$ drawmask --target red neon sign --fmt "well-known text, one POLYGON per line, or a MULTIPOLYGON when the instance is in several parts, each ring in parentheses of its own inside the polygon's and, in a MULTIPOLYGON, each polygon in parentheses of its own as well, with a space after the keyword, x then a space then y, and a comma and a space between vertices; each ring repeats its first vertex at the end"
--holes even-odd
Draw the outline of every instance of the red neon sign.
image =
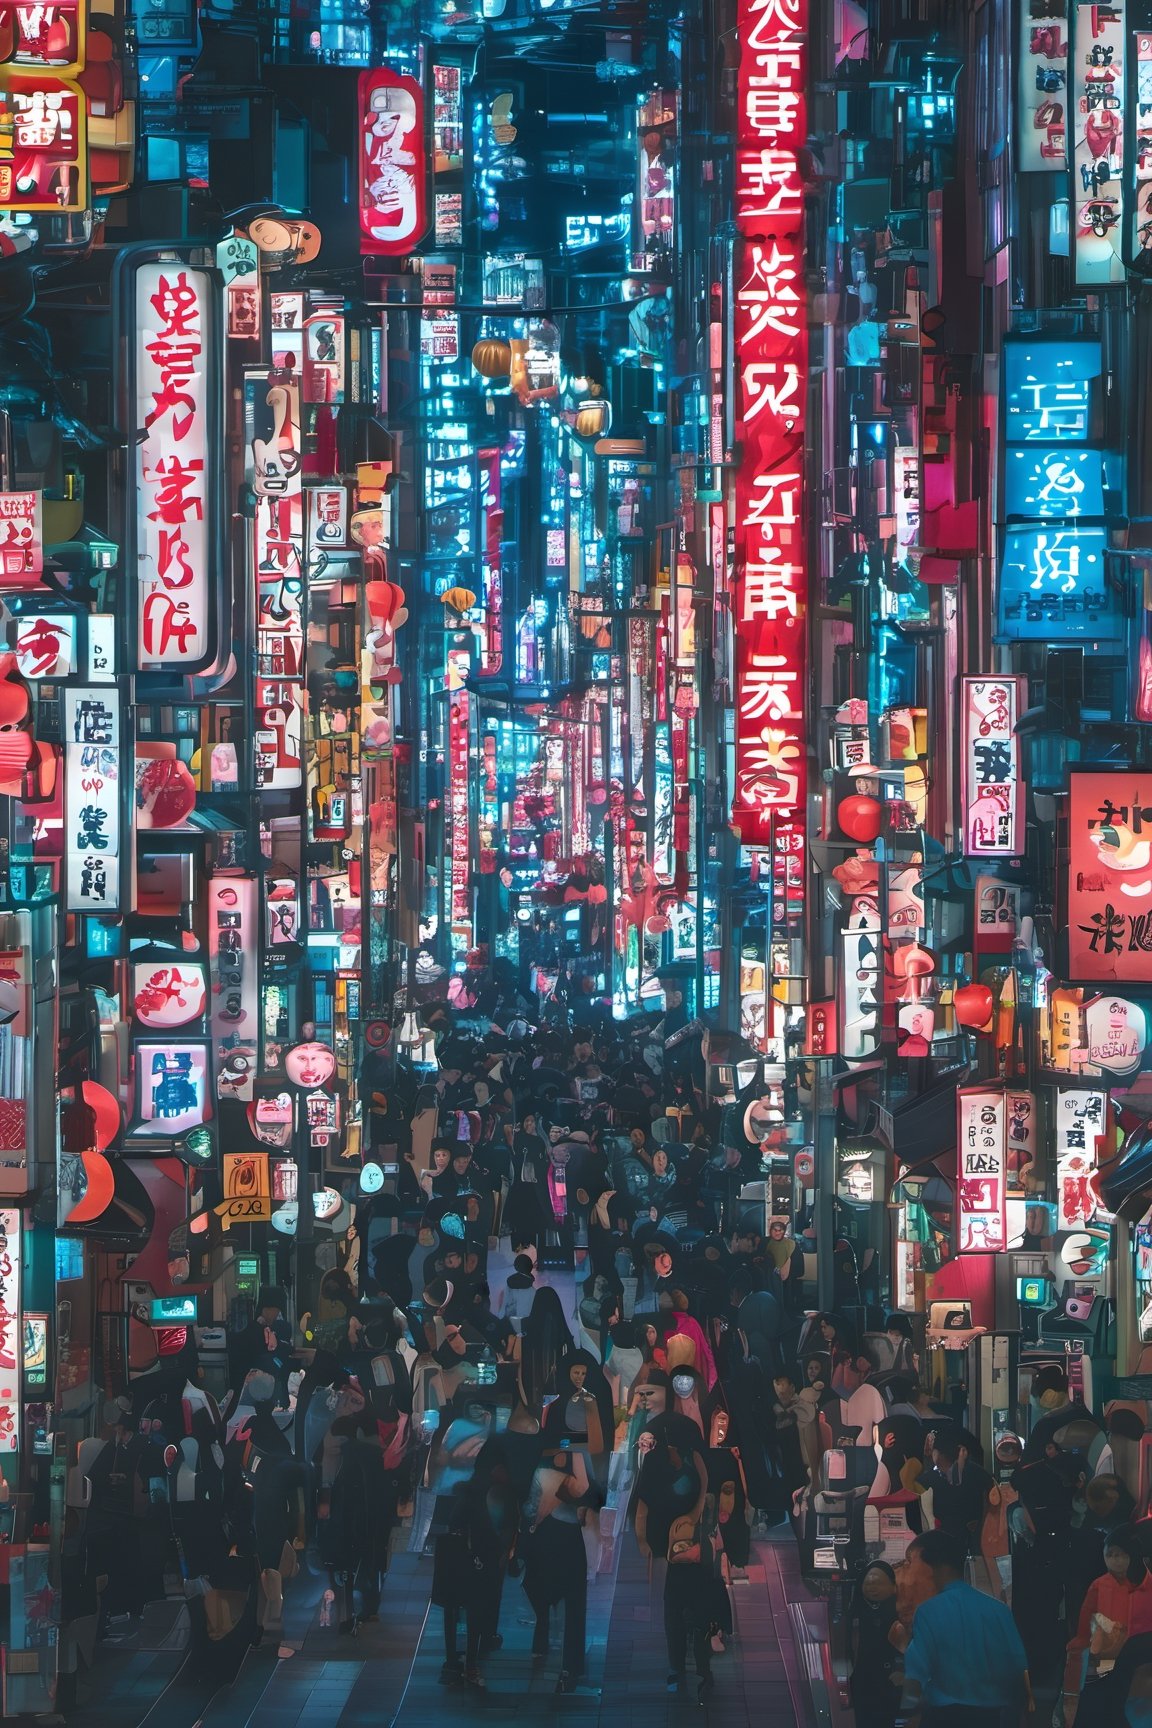
POLYGON ((416 81, 383 68, 364 72, 359 77, 359 201, 362 253, 404 255, 411 253, 426 230, 426 163, 423 92, 416 81))
POLYGON ((780 845, 803 821, 806 743, 804 713, 806 585, 803 509, 807 367, 807 319, 802 240, 803 194, 797 158, 806 127, 804 91, 807 0, 742 0, 739 18, 741 53, 737 150, 736 220, 742 238, 735 258, 735 336, 743 455, 736 486, 735 668, 737 723, 733 824, 745 845, 780 845))

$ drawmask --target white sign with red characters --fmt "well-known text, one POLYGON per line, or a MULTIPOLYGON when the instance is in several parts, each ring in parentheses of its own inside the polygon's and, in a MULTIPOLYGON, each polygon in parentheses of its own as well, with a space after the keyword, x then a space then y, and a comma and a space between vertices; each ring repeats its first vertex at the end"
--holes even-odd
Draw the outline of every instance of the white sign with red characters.
POLYGON ((17 1210, 6 1209, 0 1212, 0 1453, 18 1453, 20 1449, 22 1296, 21 1289, 21 1268, 22 1252, 21 1215, 17 1210))
POLYGON ((1024 848, 1024 814, 1019 745, 1015 729, 1020 709, 1020 679, 1010 678, 963 678, 961 766, 965 856, 1019 857, 1024 848))
POLYGON ((1055 1109, 1058 1209, 1058 1229, 1065 1231, 1090 1223, 1100 1204, 1093 1183, 1098 1162, 1099 1144, 1107 1126, 1107 1094, 1099 1090, 1067 1089, 1056 1093, 1055 1109))
POLYGON ((806 781, 804 700, 806 587, 803 490, 808 335, 801 226, 803 201, 797 154, 805 139, 805 38, 808 0, 741 0, 738 28, 740 48, 736 215, 742 242, 736 250, 735 333, 742 457, 736 488, 735 678, 736 762, 733 824, 745 845, 768 846, 788 825, 802 823, 806 781))
POLYGON ((1006 1203, 1007 1151, 1007 1103, 1004 1092, 986 1089, 959 1089, 958 1094, 958 1253, 989 1253, 1002 1251, 1007 1245, 1006 1203))
POLYGON ((38 491, 0 492, 0 585, 7 589, 37 588, 43 568, 42 510, 42 494, 38 491))
POLYGON ((137 551, 140 595, 139 664, 144 669, 193 669, 208 657, 211 507, 207 463, 211 432, 207 373, 212 311, 212 288, 208 274, 175 261, 140 266, 135 285, 137 348, 136 394, 137 462, 137 551))

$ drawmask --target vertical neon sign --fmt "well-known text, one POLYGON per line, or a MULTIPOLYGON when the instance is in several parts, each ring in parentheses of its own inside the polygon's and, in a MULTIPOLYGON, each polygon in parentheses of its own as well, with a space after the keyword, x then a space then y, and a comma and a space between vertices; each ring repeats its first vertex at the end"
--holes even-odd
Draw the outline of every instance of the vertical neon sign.
POLYGON ((739 387, 737 409, 744 452, 736 487, 735 675, 736 749, 733 825, 747 846, 788 845, 787 835, 802 824, 806 781, 804 707, 806 583, 803 512, 807 329, 802 235, 804 203, 798 156, 806 134, 805 76, 807 0, 741 0, 738 25, 741 48, 736 176, 735 341, 739 387))

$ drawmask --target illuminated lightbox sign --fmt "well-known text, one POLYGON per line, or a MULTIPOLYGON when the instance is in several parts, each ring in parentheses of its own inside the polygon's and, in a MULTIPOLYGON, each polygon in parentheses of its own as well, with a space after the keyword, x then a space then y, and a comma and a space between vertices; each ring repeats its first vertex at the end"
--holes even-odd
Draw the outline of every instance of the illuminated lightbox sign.
POLYGON ((1015 730, 1020 704, 1019 680, 1010 677, 1003 679, 963 679, 961 770, 965 855, 975 857, 1016 857, 1024 850, 1024 799, 1019 744, 1015 730))
POLYGON ((1123 0, 1101 5, 1075 0, 1072 42, 1068 68, 1069 102, 1073 123, 1071 181, 1072 239, 1076 285, 1098 289, 1124 283, 1123 243, 1124 183, 1126 173, 1125 118, 1125 61, 1126 37, 1123 0))
POLYGON ((1101 517, 1104 513, 1104 457, 1098 450, 1029 445, 1007 449, 1005 468, 1007 515, 1043 519, 1071 519, 1083 517, 1101 517))
POLYGON ((961 1088, 958 1092, 958 1231, 957 1250, 959 1254, 1000 1252, 1007 1247, 1007 1155, 1006 1140, 1007 1104, 1003 1091, 961 1088))
POLYGON ((1085 443, 1090 437, 1094 386, 1102 371, 1101 344, 1091 338, 1047 342, 1024 339, 1007 341, 1004 346, 1005 402, 1005 433, 1008 444, 1036 443, 1062 446, 1085 443))
POLYGON ((1127 630, 1119 592, 1107 584, 1106 571, 1107 536, 1103 528, 1058 529, 1054 527, 1011 528, 1005 536, 1000 585, 1000 629, 1011 640, 1124 642, 1127 630))
POLYGON ((85 96, 78 86, 62 78, 40 72, 22 72, 5 68, 0 71, 0 209, 12 212, 63 214, 79 212, 87 208, 88 190, 85 96))
POLYGON ((1018 58, 1018 168, 1024 172, 1061 170, 1067 167, 1067 138, 1069 122, 1067 80, 1068 52, 1068 8, 1066 0, 1021 0, 1019 11, 1020 47, 1018 58))
POLYGON ((0 492, 0 584, 6 589, 38 588, 43 567, 42 494, 38 491, 0 492))
POLYGON ((362 252, 369 254, 404 255, 412 252, 426 230, 426 171, 423 92, 416 81, 383 68, 361 73, 358 83, 359 109, 359 205, 362 252))
POLYGON ((208 386, 213 290, 208 274, 174 261, 140 266, 135 279, 137 551, 140 603, 138 663, 143 669, 193 669, 207 660, 210 586, 210 542, 212 503, 209 493, 208 455, 212 433, 208 386))
POLYGON ((770 846, 802 819, 806 788, 805 661, 806 574, 803 495, 808 344, 802 229, 803 193, 798 154, 805 141, 806 0, 742 0, 737 21, 740 46, 735 218, 743 239, 735 258, 735 343, 742 459, 736 486, 735 681, 736 732, 733 824, 745 845, 770 846))
POLYGON ((121 813, 121 721, 118 695, 107 687, 67 688, 64 700, 65 835, 67 902, 68 910, 101 913, 117 910, 120 893, 121 813))
POLYGON ((1071 981, 1148 982, 1152 966, 1152 774, 1128 773, 1073 773, 1070 777, 1066 917, 1068 936, 1068 976, 1071 981))
POLYGON ((1099 1143, 1107 1124, 1107 1094, 1101 1091, 1070 1089, 1058 1092, 1055 1102, 1058 1225, 1061 1230, 1068 1230, 1090 1223, 1099 1205, 1093 1182, 1098 1162, 1099 1143))

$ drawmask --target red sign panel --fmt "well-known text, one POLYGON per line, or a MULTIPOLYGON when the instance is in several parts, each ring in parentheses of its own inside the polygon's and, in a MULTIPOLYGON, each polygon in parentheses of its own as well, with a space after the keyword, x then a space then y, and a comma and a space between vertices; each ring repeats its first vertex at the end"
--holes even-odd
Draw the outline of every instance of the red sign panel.
POLYGON ((426 165, 423 94, 418 82, 384 68, 363 72, 358 81, 360 122, 359 143, 359 200, 362 253, 404 255, 412 252, 426 229, 426 165))
POLYGON ((6 70, 0 75, 0 209, 25 212, 76 213, 87 205, 86 106, 80 87, 52 74, 6 70))
POLYGON ((735 620, 736 754, 733 823, 745 845, 767 845, 791 824, 802 825, 806 775, 804 702, 806 583, 803 508, 807 366, 807 322, 803 248, 799 237, 803 208, 797 154, 804 137, 804 40, 808 0, 742 0, 739 27, 741 50, 736 203, 740 233, 735 265, 735 338, 743 457, 737 479, 735 620))
POLYGON ((1067 917, 1068 941, 1068 978, 1073 981, 1148 981, 1152 968, 1152 773, 1129 772, 1116 774, 1074 773, 1070 776, 1067 917))

